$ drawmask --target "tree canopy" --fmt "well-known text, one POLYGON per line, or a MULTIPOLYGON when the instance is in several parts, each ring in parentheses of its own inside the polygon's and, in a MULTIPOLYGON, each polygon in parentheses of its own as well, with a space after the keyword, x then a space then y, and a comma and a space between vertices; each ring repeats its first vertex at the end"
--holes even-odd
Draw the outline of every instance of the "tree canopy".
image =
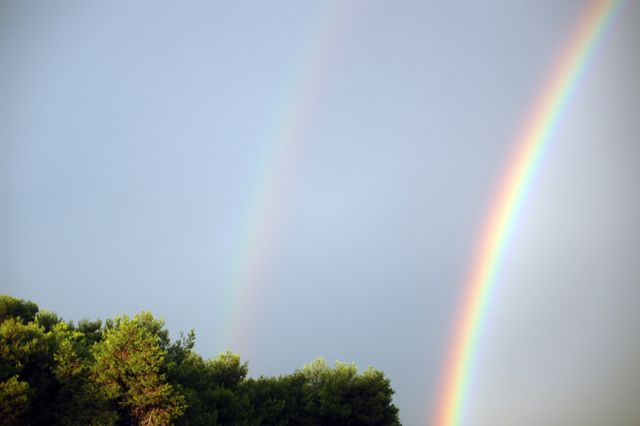
POLYGON ((131 318, 125 315, 103 321, 82 319, 77 324, 62 319, 52 312, 41 310, 35 303, 0 294, 0 425, 208 425, 399 425, 398 410, 392 403, 393 388, 383 373, 371 367, 359 374, 356 365, 338 362, 332 367, 321 357, 290 374, 274 377, 248 378, 248 366, 237 354, 225 352, 212 359, 205 359, 194 351, 195 335, 192 331, 172 342, 163 321, 154 317, 150 312, 142 312, 131 318))

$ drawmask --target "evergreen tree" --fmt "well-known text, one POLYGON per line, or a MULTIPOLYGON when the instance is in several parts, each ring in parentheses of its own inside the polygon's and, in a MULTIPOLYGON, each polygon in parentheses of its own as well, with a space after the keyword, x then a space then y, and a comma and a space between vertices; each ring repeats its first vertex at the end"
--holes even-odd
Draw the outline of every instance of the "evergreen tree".
POLYGON ((76 326, 59 318, 54 312, 40 310, 35 303, 0 294, 0 426, 27 425, 209 425, 260 426, 311 425, 399 425, 398 411, 392 402, 393 390, 383 372, 370 368, 359 374, 356 365, 337 362, 332 368, 321 357, 291 374, 274 377, 247 378, 248 366, 237 354, 225 352, 207 361, 193 351, 196 336, 192 331, 172 342, 163 321, 144 311, 133 318, 125 316, 100 321, 80 320, 76 326))
POLYGON ((96 344, 93 351, 95 358, 94 371, 97 383, 102 386, 108 398, 116 403, 121 419, 127 423, 142 425, 170 424, 184 412, 184 399, 166 380, 168 365, 166 359, 167 354, 163 347, 167 342, 166 332, 161 321, 155 320, 150 313, 144 312, 131 319, 125 316, 117 318, 110 324, 102 341, 96 344))

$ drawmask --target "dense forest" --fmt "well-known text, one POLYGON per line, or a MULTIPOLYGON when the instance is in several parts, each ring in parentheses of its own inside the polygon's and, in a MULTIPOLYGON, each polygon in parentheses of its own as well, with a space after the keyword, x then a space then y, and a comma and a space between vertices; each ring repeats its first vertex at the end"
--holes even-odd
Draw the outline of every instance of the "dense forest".
POLYGON ((144 311, 131 318, 123 316, 105 320, 64 321, 53 312, 41 310, 35 303, 0 294, 0 425, 164 425, 168 424, 189 425, 399 425, 398 410, 392 403, 393 388, 383 373, 371 367, 359 374, 356 365, 337 362, 333 368, 319 358, 290 374, 274 377, 248 378, 248 365, 235 354, 227 351, 212 359, 204 359, 193 350, 196 335, 192 331, 172 342, 163 321, 144 311))

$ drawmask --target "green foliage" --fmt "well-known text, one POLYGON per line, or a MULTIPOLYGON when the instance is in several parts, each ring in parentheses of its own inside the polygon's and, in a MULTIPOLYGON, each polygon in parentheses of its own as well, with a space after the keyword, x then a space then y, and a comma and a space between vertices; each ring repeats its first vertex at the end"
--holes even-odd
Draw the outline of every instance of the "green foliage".
POLYGON ((239 356, 229 352, 222 353, 216 358, 204 361, 199 355, 190 352, 174 371, 174 380, 179 384, 181 390, 186 397, 188 408, 178 423, 188 425, 196 425, 217 424, 224 425, 247 424, 247 413, 250 404, 247 396, 240 387, 247 376, 248 369, 247 364, 241 362, 239 356))
POLYGON ((356 365, 337 362, 331 367, 320 357, 291 374, 278 377, 248 378, 248 365, 236 354, 225 352, 207 361, 193 351, 195 336, 193 330, 172 342, 162 320, 156 319, 150 312, 143 312, 132 318, 122 316, 102 322, 83 319, 76 326, 59 318, 55 313, 39 310, 37 304, 2 295, 0 299, 0 425, 193 425, 275 426, 294 425, 399 425, 398 411, 392 402, 393 390, 383 372, 370 368, 359 374, 356 365))
POLYGON ((9 318, 20 318, 21 322, 26 323, 34 320, 35 316, 38 311, 38 307, 35 303, 14 298, 7 295, 0 295, 0 322, 1 322, 9 318))
POLYGON ((83 319, 78 322, 76 329, 80 334, 82 339, 85 343, 88 347, 94 343, 99 342, 102 338, 102 322, 99 320, 91 321, 87 319, 83 319))
POLYGON ((80 332, 73 331, 70 325, 63 322, 53 313, 33 309, 34 304, 17 300, 10 300, 9 296, 1 296, 6 306, 18 307, 0 323, 0 381, 2 385, 3 409, 7 408, 11 412, 11 416, 3 414, 0 418, 19 424, 112 424, 115 412, 111 413, 107 408, 103 398, 99 397, 101 391, 92 379, 89 367, 92 362, 84 335, 80 332), (22 316, 27 306, 26 312, 33 313, 31 321, 25 322, 22 316))
POLYGON ((50 396, 56 393, 56 382, 51 371, 52 358, 55 348, 55 343, 50 333, 46 333, 43 327, 35 322, 24 323, 20 315, 6 319, 0 325, 0 381, 4 381, 14 376, 21 382, 26 382, 32 390, 29 400, 29 409, 25 415, 29 422, 46 423, 51 417, 51 411, 50 396))
POLYGON ((174 391, 173 387, 165 380, 168 367, 166 360, 166 350, 162 348, 168 346, 168 334, 161 321, 154 319, 150 313, 144 312, 131 319, 125 316, 117 318, 110 326, 101 342, 94 345, 93 353, 95 357, 94 371, 97 383, 102 386, 108 398, 116 403, 122 411, 122 416, 135 424, 169 424, 184 412, 184 398, 174 391))
POLYGON ((26 424, 26 414, 29 406, 30 392, 30 388, 28 383, 19 380, 18 376, 13 376, 6 380, 0 383, 0 425, 5 426, 26 424))
POLYGON ((23 373, 29 377, 37 374, 41 366, 46 363, 50 355, 51 349, 50 340, 44 331, 43 327, 33 322, 23 323, 19 317, 11 317, 0 323, 0 378, 4 379, 14 375, 23 373))
POLYGON ((39 325, 43 327, 46 332, 51 331, 53 327, 62 320, 54 313, 49 311, 44 311, 40 310, 35 316, 35 322, 39 325))
POLYGON ((305 380, 303 387, 303 393, 305 412, 309 414, 308 424, 329 425, 394 425, 399 424, 397 408, 392 405, 392 399, 393 391, 383 373, 376 370, 371 367, 359 376, 355 364, 348 364, 336 361, 334 368, 330 368, 323 358, 318 358, 298 372, 305 380))
POLYGON ((56 423, 64 425, 90 425, 112 425, 116 423, 118 415, 111 405, 104 390, 95 379, 92 369, 94 359, 90 351, 91 345, 91 340, 86 338, 82 332, 73 329, 69 324, 60 323, 54 328, 57 344, 57 348, 54 358, 53 372, 60 385, 56 398, 56 423))
POLYGON ((255 421, 250 424, 261 425, 273 425, 306 424, 310 417, 303 404, 305 379, 299 374, 281 376, 276 378, 262 377, 245 381, 243 386, 248 395, 251 402, 251 411, 249 417, 255 421))
POLYGON ((220 354, 217 358, 207 361, 207 366, 210 371, 212 380, 221 387, 232 389, 236 388, 246 376, 248 372, 248 367, 247 363, 241 363, 239 355, 234 354, 230 352, 225 352, 220 354))

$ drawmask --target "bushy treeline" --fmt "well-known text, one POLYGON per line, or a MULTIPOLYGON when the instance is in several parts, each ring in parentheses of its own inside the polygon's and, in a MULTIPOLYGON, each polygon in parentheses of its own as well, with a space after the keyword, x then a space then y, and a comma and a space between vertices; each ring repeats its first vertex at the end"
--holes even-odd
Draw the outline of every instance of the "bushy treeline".
POLYGON ((40 310, 35 303, 0 294, 0 425, 164 425, 169 424, 192 425, 399 425, 398 410, 392 403, 393 390, 383 372, 370 368, 359 374, 355 365, 337 362, 332 368, 321 358, 286 376, 247 378, 248 367, 238 355, 228 352, 206 360, 193 351, 195 336, 193 331, 172 342, 163 322, 145 311, 132 318, 122 316, 104 321, 81 320, 77 324, 62 320, 54 313, 40 310))

